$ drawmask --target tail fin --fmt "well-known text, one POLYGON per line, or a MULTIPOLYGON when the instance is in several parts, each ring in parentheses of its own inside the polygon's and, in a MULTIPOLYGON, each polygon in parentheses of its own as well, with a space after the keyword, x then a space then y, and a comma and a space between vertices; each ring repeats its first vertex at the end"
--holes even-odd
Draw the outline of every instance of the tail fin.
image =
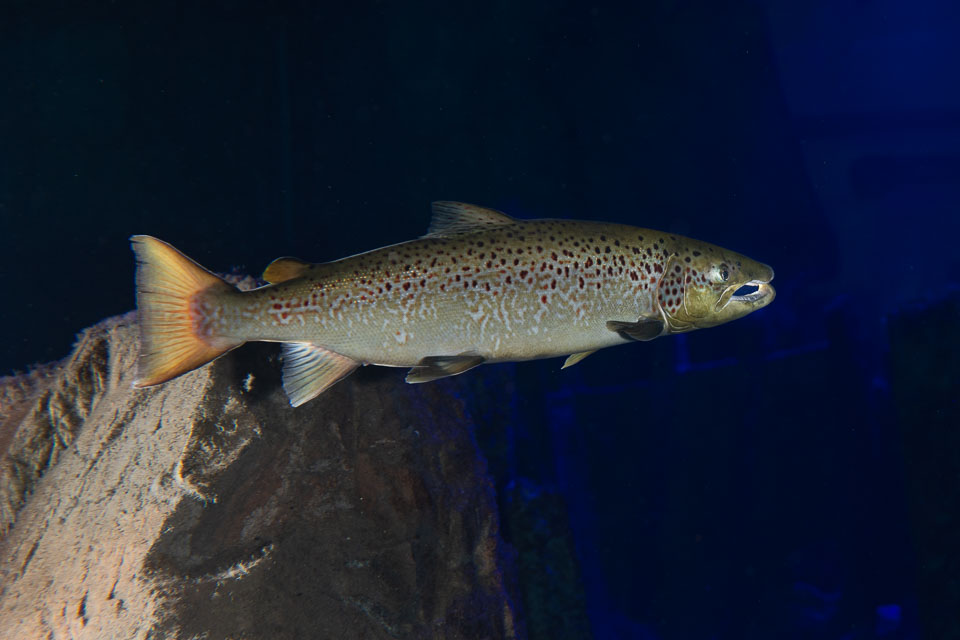
POLYGON ((243 343, 230 340, 212 340, 197 333, 195 312, 190 309, 195 296, 203 291, 224 292, 237 291, 233 286, 208 271, 166 243, 150 236, 136 235, 130 239, 138 262, 136 285, 141 344, 137 378, 133 385, 138 388, 159 384, 203 365, 243 343))

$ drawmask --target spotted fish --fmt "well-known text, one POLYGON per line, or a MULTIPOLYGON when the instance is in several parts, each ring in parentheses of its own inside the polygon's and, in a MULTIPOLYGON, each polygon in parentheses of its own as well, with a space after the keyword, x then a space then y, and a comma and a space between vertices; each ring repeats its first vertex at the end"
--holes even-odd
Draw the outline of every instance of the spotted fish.
POLYGON ((555 219, 519 220, 497 211, 455 202, 436 202, 427 235, 420 238, 327 263, 313 264, 292 258, 280 258, 269 265, 262 276, 269 284, 243 293, 158 239, 141 235, 131 238, 138 262, 137 292, 141 338, 137 388, 162 383, 200 366, 251 340, 283 343, 283 386, 292 405, 299 407, 363 364, 410 368, 405 381, 419 383, 462 373, 484 363, 568 356, 564 368, 605 347, 723 324, 767 305, 774 299, 771 267, 713 245, 672 234, 618 224, 555 219))

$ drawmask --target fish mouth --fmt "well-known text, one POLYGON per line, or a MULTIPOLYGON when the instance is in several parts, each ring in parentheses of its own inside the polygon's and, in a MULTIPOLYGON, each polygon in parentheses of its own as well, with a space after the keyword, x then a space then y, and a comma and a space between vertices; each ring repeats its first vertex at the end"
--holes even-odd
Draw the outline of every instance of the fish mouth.
POLYGON ((768 281, 753 280, 739 287, 734 293, 730 300, 731 302, 754 303, 763 299, 769 296, 775 295, 775 291, 768 281))
POLYGON ((732 303, 737 303, 741 305, 748 305, 754 309, 765 306, 772 301, 776 293, 769 280, 756 279, 740 285, 727 289, 718 301, 715 309, 718 313, 732 303))

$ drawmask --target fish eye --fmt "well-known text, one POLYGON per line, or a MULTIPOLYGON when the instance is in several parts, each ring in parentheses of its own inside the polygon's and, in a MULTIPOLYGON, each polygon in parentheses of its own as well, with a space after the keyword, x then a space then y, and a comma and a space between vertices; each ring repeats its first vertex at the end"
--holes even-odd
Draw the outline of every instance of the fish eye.
POLYGON ((729 278, 730 274, 729 269, 725 263, 715 267, 715 273, 720 282, 726 282, 729 278))

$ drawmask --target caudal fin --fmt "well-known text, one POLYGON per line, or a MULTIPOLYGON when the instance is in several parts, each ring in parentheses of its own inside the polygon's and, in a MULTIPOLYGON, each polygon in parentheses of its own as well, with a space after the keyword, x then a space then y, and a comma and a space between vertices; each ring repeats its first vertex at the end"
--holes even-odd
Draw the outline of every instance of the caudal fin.
POLYGON ((241 344, 241 341, 225 340, 198 333, 197 307, 193 305, 196 295, 237 291, 233 286, 208 271, 166 243, 147 235, 136 235, 130 239, 138 262, 136 284, 141 344, 137 378, 134 382, 135 387, 144 387, 162 383, 205 364, 241 344))

